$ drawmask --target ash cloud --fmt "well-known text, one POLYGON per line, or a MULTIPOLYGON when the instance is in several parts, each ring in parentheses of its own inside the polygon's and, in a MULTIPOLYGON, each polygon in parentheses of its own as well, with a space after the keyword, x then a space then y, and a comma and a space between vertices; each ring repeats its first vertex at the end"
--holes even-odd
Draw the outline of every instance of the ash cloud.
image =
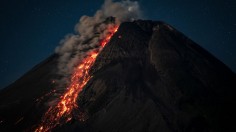
POLYGON ((99 49, 99 42, 109 33, 109 29, 114 26, 119 24, 125 21, 132 21, 136 19, 141 18, 141 13, 138 1, 133 1, 125 0, 127 1, 114 2, 111 0, 106 0, 100 10, 97 10, 94 16, 82 16, 78 22, 75 27, 75 33, 67 35, 60 43, 60 45, 54 51, 60 56, 58 62, 58 72, 63 78, 58 81, 63 83, 67 85, 69 77, 73 71, 74 67, 79 64, 81 60, 85 57, 88 52, 92 50, 99 49), (105 21, 109 16, 115 17, 115 21, 112 23, 105 23, 105 21))

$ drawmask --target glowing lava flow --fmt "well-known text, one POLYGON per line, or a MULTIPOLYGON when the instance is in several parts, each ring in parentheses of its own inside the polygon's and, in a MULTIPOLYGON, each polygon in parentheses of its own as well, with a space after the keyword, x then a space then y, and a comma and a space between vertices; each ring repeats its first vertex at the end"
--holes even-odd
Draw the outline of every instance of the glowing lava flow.
POLYGON ((65 93, 61 96, 60 101, 56 104, 58 105, 50 107, 43 117, 41 122, 37 128, 36 127, 35 132, 45 132, 50 131, 58 125, 60 125, 69 121, 73 118, 73 116, 72 111, 77 108, 78 108, 77 103, 77 98, 79 94, 82 90, 83 88, 91 78, 93 76, 89 75, 89 71, 91 67, 94 63, 96 59, 97 56, 103 48, 110 40, 111 38, 118 29, 118 26, 114 26, 110 32, 106 37, 106 38, 101 41, 100 45, 101 49, 93 51, 88 53, 88 54, 81 62, 76 68, 74 72, 71 77, 70 84, 65 93))

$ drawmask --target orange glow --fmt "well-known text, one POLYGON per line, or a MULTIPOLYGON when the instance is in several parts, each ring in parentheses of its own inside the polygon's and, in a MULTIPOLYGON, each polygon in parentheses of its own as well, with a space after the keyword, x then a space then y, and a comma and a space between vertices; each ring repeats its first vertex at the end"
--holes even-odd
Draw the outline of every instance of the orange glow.
MULTIPOLYGON (((111 38, 118 29, 118 26, 114 26, 110 31, 110 32, 100 43, 100 49, 88 53, 88 54, 75 69, 71 77, 69 87, 68 85, 67 89, 64 94, 60 97, 60 101, 55 106, 51 106, 45 114, 43 115, 41 123, 36 128, 35 132, 45 132, 50 131, 57 126, 67 122, 71 121, 73 117, 72 112, 74 109, 78 108, 77 102, 77 98, 79 94, 82 90, 83 88, 92 77, 93 76, 89 75, 89 71, 91 67, 94 63, 96 59, 96 58, 105 45, 109 42, 111 38)), ((84 118, 79 120, 84 121, 84 118)))

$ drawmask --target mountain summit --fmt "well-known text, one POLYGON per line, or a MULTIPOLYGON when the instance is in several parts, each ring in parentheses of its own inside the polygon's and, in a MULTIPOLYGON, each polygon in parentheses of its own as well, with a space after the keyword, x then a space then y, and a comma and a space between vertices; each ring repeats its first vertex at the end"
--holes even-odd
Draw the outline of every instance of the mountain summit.
MULTIPOLYGON (((163 22, 138 20, 133 22, 125 22, 120 25, 118 30, 112 37, 110 41, 104 48, 98 56, 90 71, 92 77, 78 97, 78 105, 86 118, 83 122, 74 119, 67 123, 55 128, 54 131, 109 132, 138 132, 149 131, 172 132, 211 132, 236 131, 234 124, 236 100, 235 94, 236 82, 236 75, 225 65, 205 50, 169 25, 163 22)), ((17 131, 30 130, 31 127, 39 122, 43 114, 49 107, 46 102, 36 102, 37 99, 50 92, 55 86, 51 81, 58 77, 56 68, 58 56, 57 53, 35 67, 21 78, 0 92, 0 131, 17 131)))

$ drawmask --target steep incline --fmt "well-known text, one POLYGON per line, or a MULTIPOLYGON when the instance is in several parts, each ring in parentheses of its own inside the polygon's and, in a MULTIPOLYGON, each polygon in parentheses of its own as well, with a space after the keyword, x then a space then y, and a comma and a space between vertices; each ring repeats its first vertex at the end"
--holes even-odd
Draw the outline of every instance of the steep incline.
POLYGON ((46 109, 44 105, 38 105, 37 99, 44 96, 51 92, 51 90, 56 86, 52 83, 53 79, 59 78, 56 72, 57 63, 58 55, 52 55, 44 61, 36 66, 31 70, 24 75, 22 77, 0 92, 0 131, 19 131, 23 129, 28 128, 41 118, 42 111, 46 109))
POLYGON ((123 23, 115 35, 99 56, 92 71, 94 77, 81 95, 80 102, 89 115, 89 119, 85 127, 85 131, 137 131, 160 131, 169 132, 184 131, 189 132, 194 131, 223 131, 235 129, 232 120, 235 116, 233 107, 236 104, 234 95, 236 86, 235 83, 236 79, 235 74, 222 63, 206 51, 169 25, 161 22, 143 21, 139 21, 123 23))

